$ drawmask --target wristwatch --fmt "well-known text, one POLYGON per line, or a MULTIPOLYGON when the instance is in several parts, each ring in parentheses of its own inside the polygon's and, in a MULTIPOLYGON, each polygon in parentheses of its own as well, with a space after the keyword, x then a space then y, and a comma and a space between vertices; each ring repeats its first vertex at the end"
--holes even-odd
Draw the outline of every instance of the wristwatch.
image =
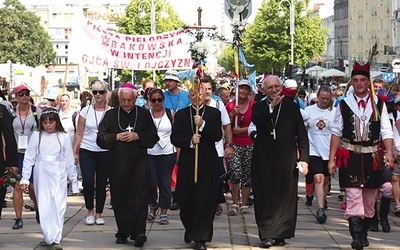
POLYGON ((228 147, 232 147, 233 149, 233 144, 232 143, 228 143, 227 146, 228 147))

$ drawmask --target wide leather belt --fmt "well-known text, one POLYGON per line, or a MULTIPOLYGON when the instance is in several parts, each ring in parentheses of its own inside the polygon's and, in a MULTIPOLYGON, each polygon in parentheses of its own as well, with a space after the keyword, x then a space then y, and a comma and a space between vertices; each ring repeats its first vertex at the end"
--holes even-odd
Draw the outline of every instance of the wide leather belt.
POLYGON ((365 146, 352 144, 344 141, 341 141, 340 143, 340 147, 348 150, 358 154, 368 153, 372 153, 377 151, 380 149, 380 145, 378 144, 377 144, 370 146, 365 146))

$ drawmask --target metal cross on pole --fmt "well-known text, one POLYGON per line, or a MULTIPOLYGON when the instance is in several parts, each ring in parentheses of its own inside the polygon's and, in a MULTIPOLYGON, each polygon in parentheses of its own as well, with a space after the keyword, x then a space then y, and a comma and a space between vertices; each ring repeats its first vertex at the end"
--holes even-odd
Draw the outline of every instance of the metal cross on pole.
MULTIPOLYGON (((199 69, 197 76, 199 76, 195 80, 193 86, 195 94, 196 102, 196 115, 199 115, 199 110, 200 102, 199 104, 200 96, 200 77, 204 76, 204 72, 203 69, 205 65, 204 58, 194 58, 193 54, 192 53, 192 58, 193 60, 197 60, 196 65, 199 69)), ((204 31, 207 30, 215 30, 217 26, 201 26, 201 17, 202 9, 200 6, 197 10, 198 16, 198 22, 196 26, 186 26, 185 29, 187 30, 194 29, 195 31, 194 35, 196 39, 197 40, 193 43, 200 42, 201 42, 204 36, 204 31)), ((198 154, 199 145, 195 143, 195 148, 194 171, 194 183, 197 183, 198 179, 198 154)), ((199 132, 199 127, 196 123, 195 128, 195 133, 198 134, 199 132)), ((192 116, 191 119, 193 119, 192 116)))

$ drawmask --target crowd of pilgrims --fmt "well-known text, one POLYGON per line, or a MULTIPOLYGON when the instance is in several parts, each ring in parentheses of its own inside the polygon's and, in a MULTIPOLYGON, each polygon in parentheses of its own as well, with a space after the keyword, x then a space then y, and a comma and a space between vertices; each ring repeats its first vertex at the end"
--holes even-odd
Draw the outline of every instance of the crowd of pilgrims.
MULTIPOLYGON (((370 82, 369 69, 357 64, 346 89, 327 84, 320 84, 317 90, 307 93, 292 79, 281 80, 277 75, 265 75, 258 84, 256 94, 247 80, 239 80, 236 87, 229 84, 215 86, 210 77, 200 77, 200 89, 193 84, 186 90, 180 88, 179 72, 169 69, 164 76, 165 90, 161 90, 153 80, 144 79, 142 83, 143 93, 139 96, 134 86, 128 83, 109 93, 107 83, 97 80, 90 83, 90 91, 81 94, 81 106, 77 109, 71 107, 69 94, 63 94, 36 108, 30 96, 30 89, 24 85, 16 86, 11 103, 2 95, 0 107, 2 146, 1 171, 8 167, 23 177, 13 190, 13 203, 16 217, 13 229, 23 228, 22 206, 36 212, 36 219, 42 228, 44 239, 40 244, 55 249, 62 249, 60 244, 68 194, 78 193, 78 174, 82 176, 83 193, 87 214, 84 221, 88 225, 102 225, 106 223, 102 216, 105 205, 107 184, 110 185, 111 199, 109 207, 113 209, 117 226, 116 244, 126 244, 129 237, 138 248, 146 242, 146 222, 156 222, 162 225, 169 225, 168 211, 178 209, 185 232, 183 238, 186 243, 193 244, 195 249, 206 249, 213 236, 213 219, 224 212, 221 204, 226 202, 224 193, 231 191, 232 199, 227 212, 229 216, 254 213, 262 247, 282 246, 295 235, 297 212, 299 174, 305 174, 307 205, 317 204, 316 219, 319 224, 327 221, 327 196, 330 191, 330 179, 338 167, 342 205, 352 238, 351 247, 359 250, 368 246, 368 231, 379 231, 378 220, 384 232, 390 232, 388 218, 391 200, 394 199, 396 216, 400 216, 399 163, 395 160, 400 148, 400 104, 399 85, 385 83, 379 79, 370 82), (23 205, 23 192, 28 192, 31 201, 23 205)), ((0 188, 0 199, 4 200, 6 189, 0 188)))

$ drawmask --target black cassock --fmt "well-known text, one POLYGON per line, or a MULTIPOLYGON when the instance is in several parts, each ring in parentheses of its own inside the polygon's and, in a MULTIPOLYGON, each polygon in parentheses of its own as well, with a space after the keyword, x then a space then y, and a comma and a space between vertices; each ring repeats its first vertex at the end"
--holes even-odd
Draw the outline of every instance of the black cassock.
POLYGON ((206 106, 201 109, 199 113, 205 121, 204 129, 199 133, 201 136, 199 147, 198 168, 198 182, 194 185, 194 168, 195 150, 190 146, 195 127, 194 121, 192 118, 196 113, 195 109, 191 106, 178 111, 175 115, 175 119, 172 131, 171 140, 172 144, 180 148, 180 152, 178 162, 178 172, 176 192, 181 205, 180 212, 180 217, 185 229, 185 240, 198 242, 203 241, 210 242, 213 234, 213 221, 215 216, 215 212, 217 197, 219 172, 219 159, 214 143, 222 139, 221 116, 219 109, 206 106))
POLYGON ((254 146, 251 170, 251 178, 254 197, 254 205, 256 222, 258 226, 260 239, 275 238, 282 239, 294 237, 297 214, 298 171, 296 168, 297 160, 309 163, 309 144, 307 134, 298 105, 288 98, 284 98, 281 103, 281 107, 276 105, 271 115, 267 100, 255 103, 252 110, 252 120, 257 129, 257 134, 254 146), (274 141, 273 134, 275 126, 276 139, 274 141), (300 155, 299 160, 297 154, 298 150, 300 155))
POLYGON ((146 196, 148 187, 149 175, 148 156, 147 149, 152 148, 159 139, 157 132, 149 111, 143 108, 136 106, 129 114, 119 107, 107 111, 99 126, 99 130, 97 138, 97 144, 102 148, 109 149, 110 155, 110 185, 113 208, 118 229, 116 237, 130 237, 135 238, 137 234, 144 234, 146 226, 147 204, 146 196), (116 140, 116 135, 125 130, 128 126, 133 127, 135 132, 139 134, 139 140, 131 142, 122 142, 116 140))
MULTIPOLYGON (((0 148, 6 150, 0 154, 0 177, 3 177, 5 171, 5 167, 18 167, 17 146, 14 134, 14 130, 12 124, 13 119, 8 109, 4 104, 0 104, 0 148), (2 138, 4 138, 5 145, 4 146, 2 138), (3 157, 6 155, 6 158, 3 157)), ((0 202, 2 206, 2 202, 3 203, 7 188, 0 185, 0 202)), ((2 212, 2 207, 0 207, 0 217, 2 212)))

